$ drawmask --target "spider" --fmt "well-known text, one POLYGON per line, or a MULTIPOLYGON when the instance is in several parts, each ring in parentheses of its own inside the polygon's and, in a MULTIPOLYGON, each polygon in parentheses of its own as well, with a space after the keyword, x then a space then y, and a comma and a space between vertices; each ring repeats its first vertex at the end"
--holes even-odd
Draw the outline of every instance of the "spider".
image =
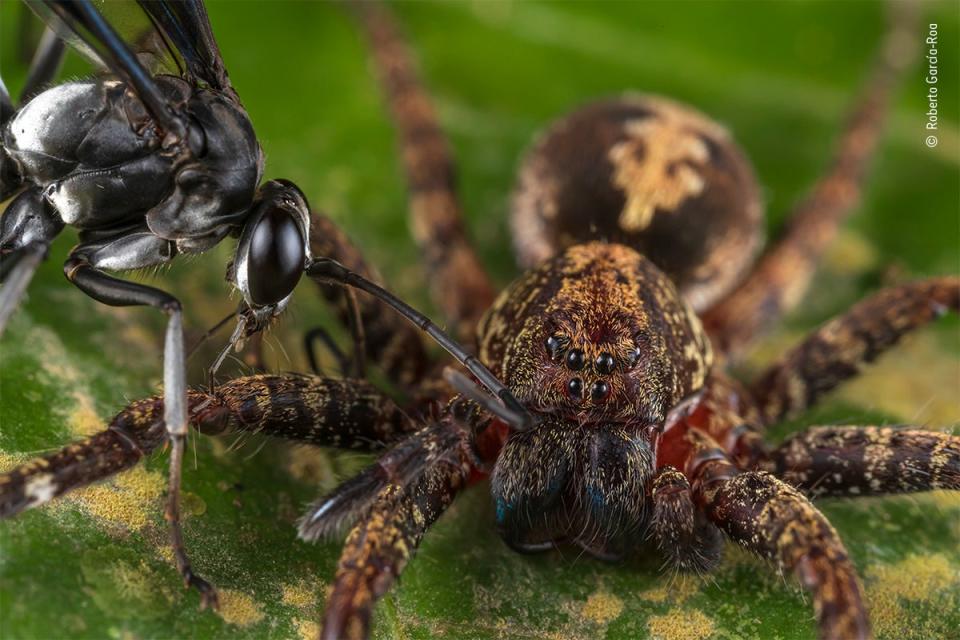
MULTIPOLYGON (((960 440, 915 428, 831 427, 806 430, 773 449, 761 440, 765 429, 812 404, 907 333, 960 304, 957 278, 936 278, 881 291, 813 333, 749 386, 725 375, 723 367, 801 298, 818 259, 855 200, 899 59, 888 48, 844 132, 833 167, 795 212, 789 231, 752 266, 761 221, 758 188, 742 154, 722 129, 690 108, 660 99, 624 98, 591 104, 549 128, 525 159, 511 214, 518 254, 529 270, 497 297, 464 235, 446 143, 405 48, 388 17, 374 6, 359 11, 396 117, 411 191, 412 228, 427 262, 437 304, 466 340, 476 330, 478 355, 536 415, 533 427, 491 404, 455 375, 447 380, 467 397, 454 395, 416 352, 401 381, 423 391, 404 410, 365 381, 287 374, 246 377, 227 382, 212 395, 198 389, 190 393, 191 420, 204 433, 255 431, 315 444, 378 449, 393 445, 376 463, 316 503, 301 520, 300 535, 310 540, 352 525, 327 603, 322 637, 365 637, 374 603, 390 586, 427 530, 466 486, 489 475, 497 530, 510 547, 532 553, 569 543, 603 559, 618 560, 649 534, 666 557, 681 570, 707 571, 717 564, 721 534, 798 575, 812 594, 823 637, 866 637, 870 629, 855 571, 835 531, 805 496, 865 495, 960 488, 960 440), (699 238, 679 233, 687 228, 705 229, 699 238), (723 226, 706 232, 706 214, 723 226), (598 212, 585 225, 583 210, 598 212)), ((41 500, 31 480, 55 468, 57 493, 132 466, 164 442, 157 424, 163 401, 156 397, 134 402, 114 418, 108 431, 1 478, 3 505, 41 500)), ((362 315, 389 334, 410 332, 367 300, 362 315)), ((386 353, 375 339, 366 345, 367 357, 379 363, 386 353)))

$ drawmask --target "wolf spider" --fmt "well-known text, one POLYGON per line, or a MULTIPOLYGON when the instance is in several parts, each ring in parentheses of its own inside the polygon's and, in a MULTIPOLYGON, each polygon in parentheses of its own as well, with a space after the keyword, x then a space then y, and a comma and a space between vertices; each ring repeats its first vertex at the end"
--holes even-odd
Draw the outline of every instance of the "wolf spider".
MULTIPOLYGON (((960 305, 960 278, 936 277, 882 290, 816 330, 750 383, 739 383, 723 371, 769 327, 801 301, 820 258, 856 201, 911 34, 910 21, 893 21, 870 81, 843 129, 832 165, 794 211, 783 235, 753 263, 761 239, 762 211, 757 183, 742 152, 720 126, 686 106, 652 96, 630 96, 591 103, 552 125, 525 157, 510 217, 519 261, 529 270, 498 296, 466 237, 454 181, 452 156, 406 46, 382 6, 355 4, 357 19, 366 35, 397 127, 409 187, 412 231, 425 260, 433 299, 459 335, 522 402, 534 421, 483 396, 473 382, 430 361, 418 332, 374 299, 358 300, 366 338, 354 345, 414 399, 402 406, 359 376, 337 379, 317 375, 269 374, 236 378, 212 392, 196 388, 188 394, 192 425, 206 434, 257 432, 305 443, 385 452, 375 463, 313 504, 300 521, 300 536, 310 541, 351 527, 326 604, 321 638, 367 638, 374 604, 391 587, 428 529, 468 485, 490 478, 497 530, 509 547, 531 553, 570 543, 599 558, 619 560, 649 536, 678 570, 709 572, 719 561, 723 536, 796 575, 812 595, 821 638, 866 638, 872 634, 857 573, 835 530, 809 499, 814 497, 883 495, 960 488, 960 437, 904 426, 810 427, 772 448, 763 441, 769 427, 806 409, 912 331, 960 305)), ((75 488, 130 468, 163 444, 161 396, 133 402, 112 420, 107 430, 0 476, 0 514, 10 516, 75 488)), ((327 219, 315 215, 311 240, 315 254, 330 256, 361 274, 375 275, 357 250, 327 219)), ((347 323, 350 310, 340 288, 321 286, 347 323)))

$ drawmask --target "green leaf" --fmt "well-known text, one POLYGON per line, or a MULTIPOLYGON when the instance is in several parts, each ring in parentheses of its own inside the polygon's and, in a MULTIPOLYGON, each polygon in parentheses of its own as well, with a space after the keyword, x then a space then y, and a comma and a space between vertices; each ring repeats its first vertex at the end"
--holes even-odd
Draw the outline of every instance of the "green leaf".
MULTIPOLYGON (((397 5, 459 159, 463 197, 475 240, 500 285, 516 275, 505 216, 517 159, 540 126, 585 100, 630 89, 666 94, 697 106, 726 124, 751 156, 766 193, 771 233, 826 163, 834 135, 863 78, 884 26, 880 3, 536 3, 493 1, 469 3, 406 3, 397 5)), ((0 525, 0 634, 5 638, 313 637, 339 551, 337 543, 309 544, 297 540, 293 523, 307 501, 359 468, 367 459, 251 438, 241 442, 195 437, 186 470, 186 540, 197 571, 218 586, 225 605, 219 614, 198 610, 198 596, 183 589, 172 565, 163 515, 166 455, 157 455, 138 469, 0 525)), ((487 490, 477 485, 442 518, 376 615, 377 638, 744 638, 808 638, 813 636, 812 607, 793 580, 729 545, 721 569, 705 580, 664 576, 654 552, 622 565, 607 565, 567 550, 530 558, 512 553, 497 539, 487 490)), ((267 151, 267 177, 289 177, 353 236, 402 296, 429 310, 419 258, 406 230, 404 187, 396 161, 393 134, 356 30, 335 3, 237 3, 211 2, 210 15, 231 74, 267 151)), ((908 71, 862 205, 828 258, 805 303, 739 373, 748 376, 813 327, 889 280, 958 271, 958 90, 956 74, 960 30, 956 5, 946 2, 930 7, 929 22, 939 23, 941 145, 925 147, 926 65, 908 71)), ((87 299, 64 280, 59 264, 76 237, 69 230, 54 246, 0 345, 0 468, 7 468, 95 431, 129 401, 159 388, 163 319, 151 310, 106 308, 87 299)), ((947 638, 960 629, 960 500, 955 493, 825 502, 821 506, 840 532, 865 582, 877 635, 883 638, 947 638)), ((934 428, 955 427, 960 417, 960 324, 952 318, 918 334, 808 415, 777 430, 774 439, 810 424, 915 422, 934 428)), ((232 248, 224 246, 149 278, 183 298, 193 338, 234 308, 222 276, 232 248)), ((298 339, 306 329, 331 318, 307 285, 267 347, 277 369, 305 369, 298 339)), ((25 74, 17 52, 21 5, 0 5, 0 48, 7 85, 16 91, 25 74)), ((200 384, 213 344, 192 361, 192 380, 200 384)), ((73 56, 63 77, 89 73, 83 62, 73 56)))

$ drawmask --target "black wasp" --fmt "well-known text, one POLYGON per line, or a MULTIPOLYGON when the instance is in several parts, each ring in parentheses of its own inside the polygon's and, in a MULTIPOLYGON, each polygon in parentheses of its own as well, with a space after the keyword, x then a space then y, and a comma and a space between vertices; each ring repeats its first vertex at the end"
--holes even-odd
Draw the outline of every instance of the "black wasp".
POLYGON ((180 532, 178 498, 183 452, 188 423, 181 304, 168 292, 108 274, 165 264, 181 254, 202 253, 228 236, 240 238, 226 279, 243 295, 231 344, 261 330, 285 308, 301 276, 360 289, 381 299, 430 334, 506 405, 512 419, 529 420, 521 406, 488 371, 429 320, 381 288, 330 259, 310 255, 310 209, 302 192, 290 181, 272 180, 260 185, 265 159, 249 118, 231 84, 201 0, 137 0, 148 29, 125 41, 90 0, 29 2, 51 30, 105 68, 108 73, 89 80, 67 82, 32 95, 53 80, 65 47, 57 37, 44 37, 30 70, 21 103, 16 107, 0 81, 1 146, 0 157, 0 199, 13 198, 0 219, 0 334, 55 237, 69 224, 79 231, 79 242, 64 262, 65 277, 90 297, 111 306, 150 305, 168 314, 164 353, 164 419, 171 446, 168 517, 177 565, 186 582, 201 591, 204 604, 216 604, 215 590, 191 571, 180 532), (148 59, 168 72, 155 74, 148 59))

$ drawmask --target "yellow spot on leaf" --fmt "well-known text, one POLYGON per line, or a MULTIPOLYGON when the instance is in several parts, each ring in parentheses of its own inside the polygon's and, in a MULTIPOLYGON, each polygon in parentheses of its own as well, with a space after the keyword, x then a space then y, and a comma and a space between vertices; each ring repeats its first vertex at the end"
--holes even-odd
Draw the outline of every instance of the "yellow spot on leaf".
POLYGON ((598 624, 606 624, 620 616, 623 611, 624 607, 623 601, 612 593, 601 591, 597 591, 590 595, 583 607, 581 613, 583 617, 598 624))
POLYGON ((103 484, 97 484, 66 495, 69 500, 80 504, 84 510, 94 516, 115 524, 121 525, 130 530, 139 530, 149 523, 159 508, 159 502, 165 492, 165 482, 162 473, 145 470, 143 466, 138 466, 103 484))
POLYGON ((647 622, 651 638, 655 640, 704 640, 712 635, 715 627, 714 622, 701 611, 678 608, 673 608, 663 615, 650 617, 647 622))
POLYGON ((260 605, 251 597, 239 591, 227 589, 222 589, 218 591, 220 606, 218 613, 226 623, 242 627, 246 627, 260 622, 265 616, 260 605))
POLYGON ((303 580, 296 584, 284 585, 282 588, 282 602, 287 605, 300 608, 305 608, 315 604, 319 588, 311 588, 307 581, 303 580))
POLYGON ((838 388, 835 397, 871 409, 879 410, 911 423, 934 429, 955 424, 960 416, 960 403, 956 391, 960 386, 960 370, 955 357, 944 351, 942 342, 934 332, 922 331, 904 339, 891 353, 878 359, 877 363, 866 370, 864 375, 851 380, 838 388))
POLYGON ((699 592, 701 584, 701 581, 694 576, 686 575, 680 575, 670 583, 666 585, 653 588, 639 594, 640 598, 650 602, 659 603, 670 601, 671 603, 680 604, 699 592))
POLYGON ((315 640, 319 635, 320 630, 318 624, 313 621, 301 619, 293 619, 294 626, 299 637, 303 640, 315 640))
POLYGON ((80 436, 89 436, 104 430, 106 425, 104 421, 96 411, 91 397, 82 391, 73 390, 72 395, 76 403, 66 417, 67 425, 73 435, 80 436))
POLYGON ((951 586, 960 583, 960 576, 945 555, 941 554, 926 555, 911 555, 896 564, 879 564, 866 569, 867 592, 873 625, 878 636, 887 637, 915 637, 915 623, 903 608, 903 603, 909 601, 925 601, 934 599, 938 593, 951 586))

